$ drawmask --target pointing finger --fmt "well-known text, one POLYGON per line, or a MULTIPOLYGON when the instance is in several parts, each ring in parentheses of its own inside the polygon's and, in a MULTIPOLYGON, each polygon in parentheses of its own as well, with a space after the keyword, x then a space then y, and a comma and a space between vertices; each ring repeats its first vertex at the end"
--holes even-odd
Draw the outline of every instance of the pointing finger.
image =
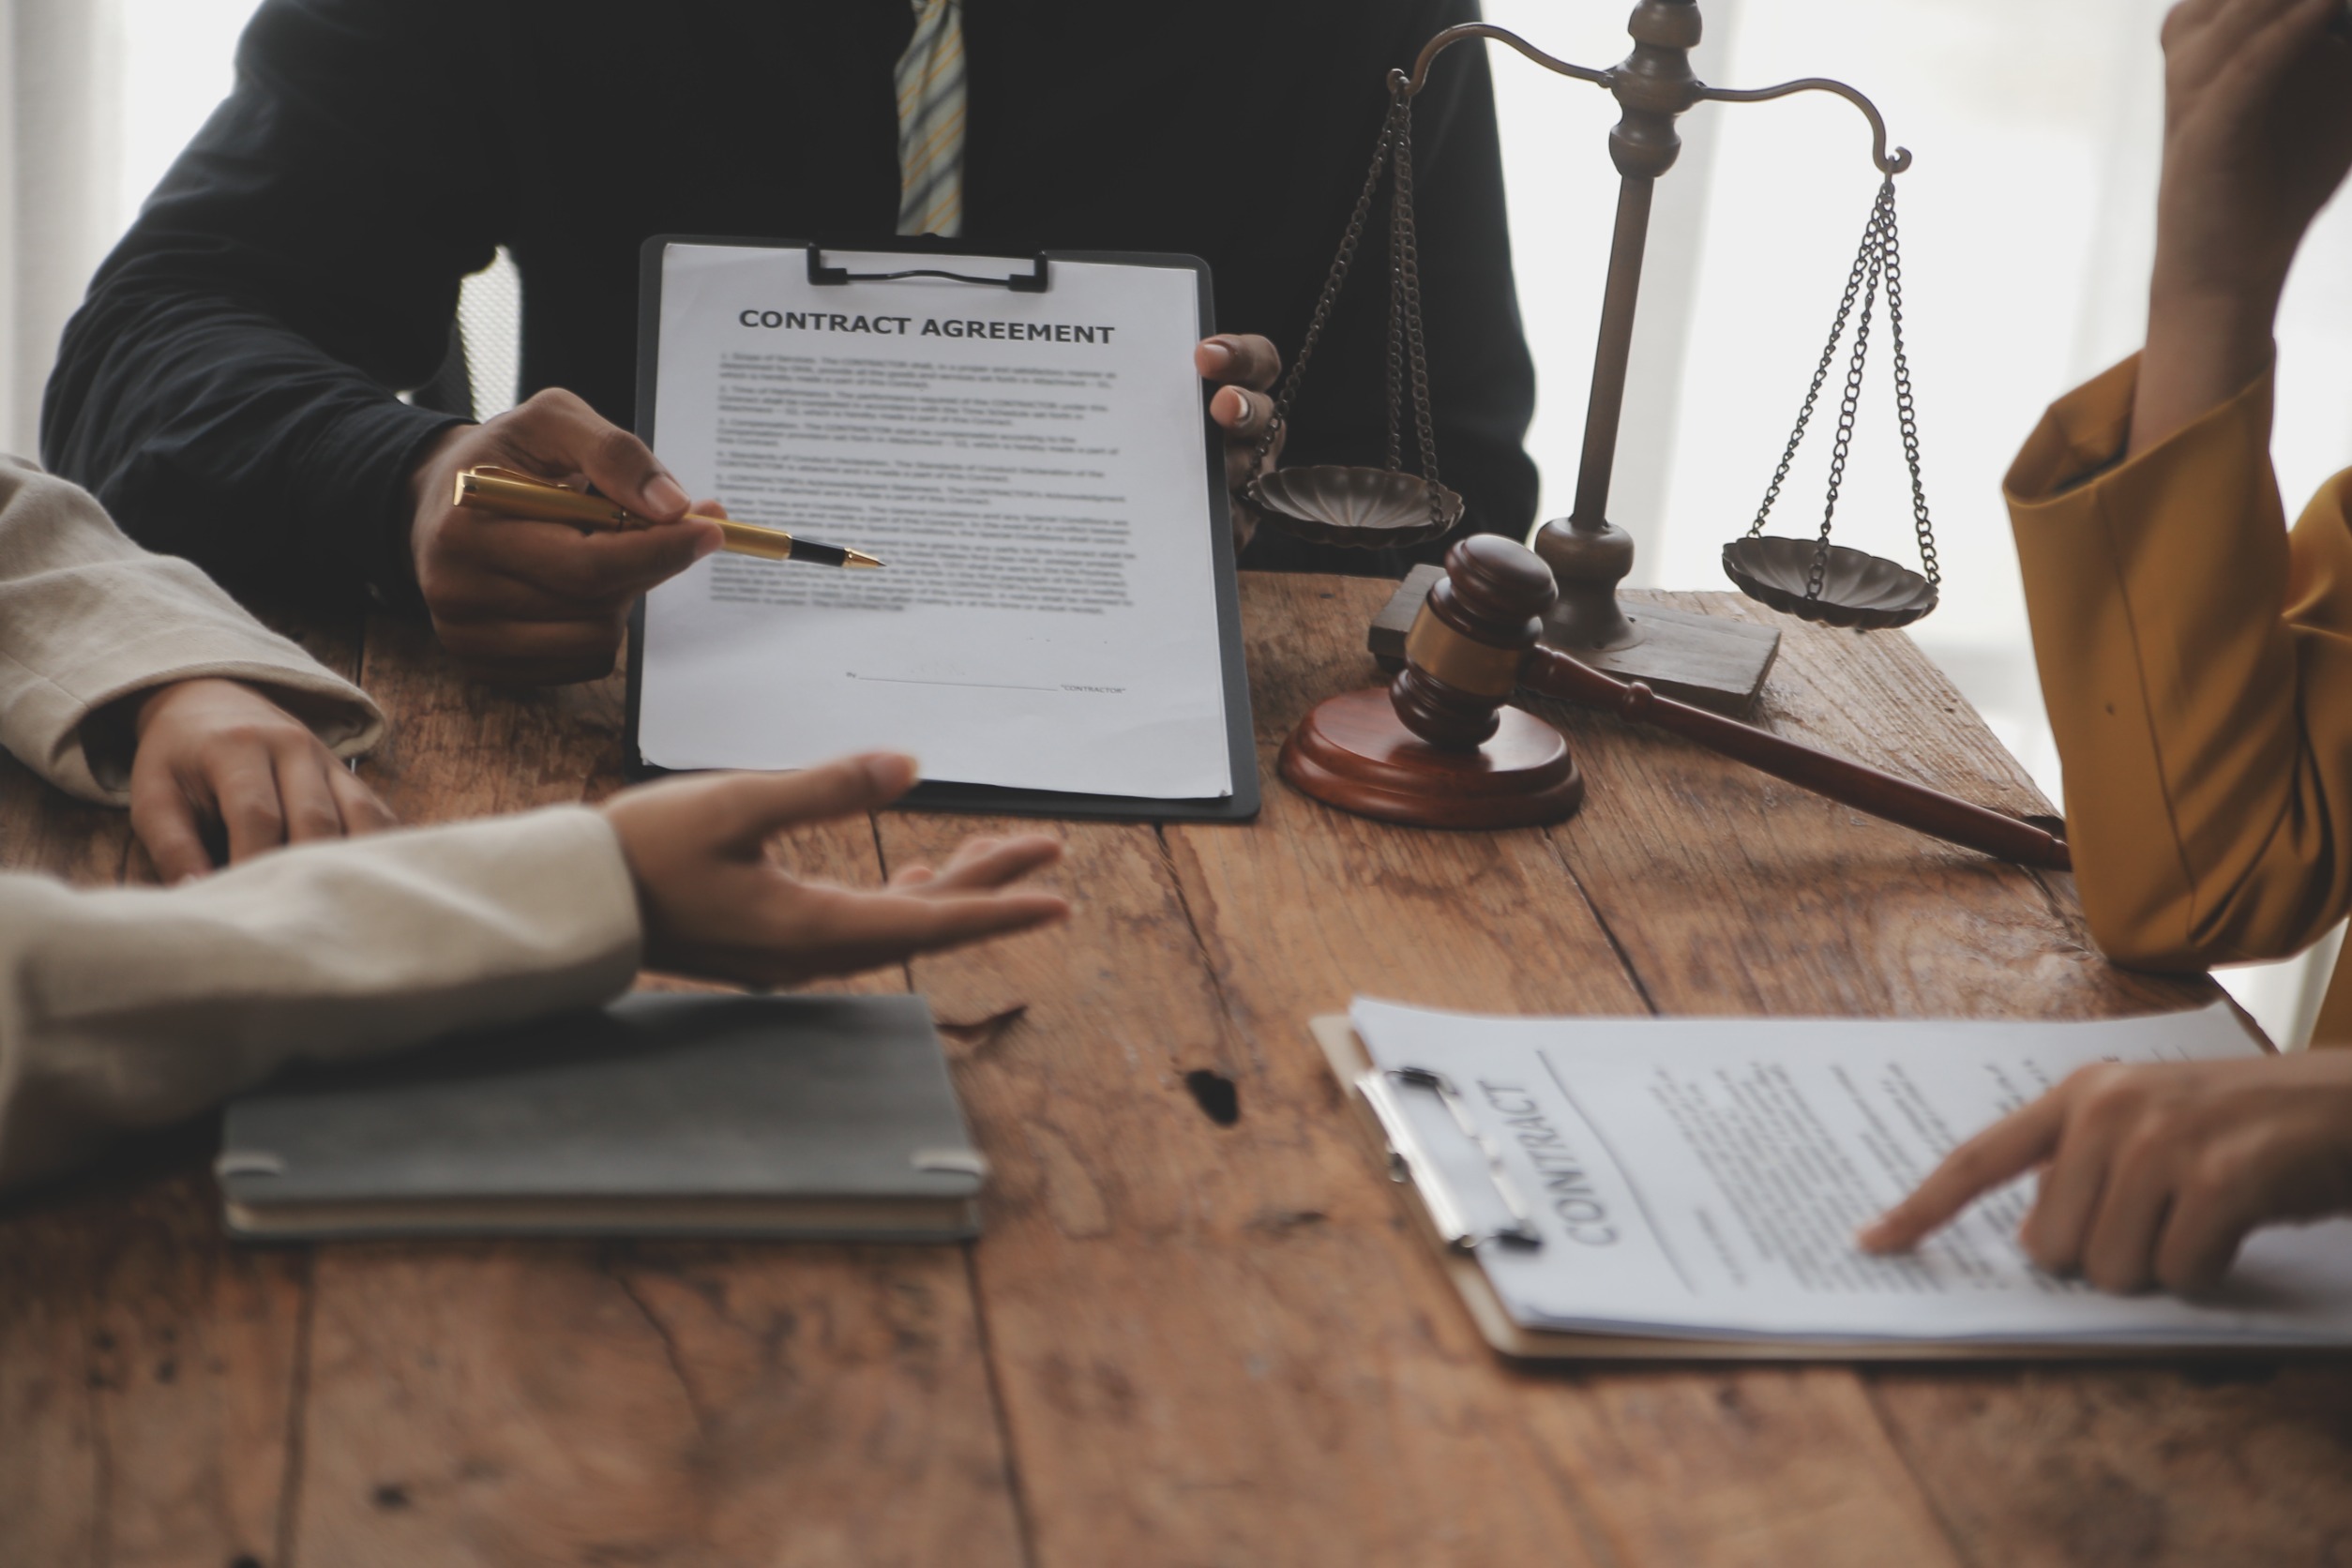
POLYGON ((1859 1233, 1859 1245, 1873 1254, 1906 1251, 1949 1222, 1984 1192, 2017 1177, 2048 1155, 2063 1124, 2064 1105, 2058 1095, 2052 1093, 2015 1112, 1953 1150, 1913 1193, 1859 1233))

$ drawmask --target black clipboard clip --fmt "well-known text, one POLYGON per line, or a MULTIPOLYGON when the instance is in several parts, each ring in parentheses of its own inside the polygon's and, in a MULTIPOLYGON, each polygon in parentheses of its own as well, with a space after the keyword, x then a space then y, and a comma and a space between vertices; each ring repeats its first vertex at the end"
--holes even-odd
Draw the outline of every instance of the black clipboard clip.
MULTIPOLYGON (((1016 293, 1043 294, 1048 291, 1048 263, 1045 253, 1003 253, 1012 260, 1029 260, 1033 265, 1032 273, 1016 272, 1001 277, 977 276, 938 268, 915 266, 895 271, 852 273, 843 266, 827 265, 822 261, 822 248, 813 241, 807 246, 807 279, 812 286, 838 286, 852 282, 888 281, 927 278, 1004 288, 1016 293)), ((946 242, 934 240, 934 249, 948 249, 946 242)), ((951 251, 957 255, 985 254, 988 252, 951 251)))
POLYGON ((1357 1078, 1356 1086, 1375 1113, 1388 1145, 1391 1179, 1415 1188, 1448 1250, 1472 1255, 1488 1241, 1519 1250, 1540 1248, 1543 1240, 1508 1173, 1499 1150, 1476 1124, 1451 1079, 1441 1073, 1412 1066, 1367 1071, 1357 1078), (1486 1199, 1457 1192, 1425 1147, 1399 1093, 1406 1089, 1433 1095, 1447 1112, 1459 1135, 1476 1149, 1493 1191, 1486 1199), (1470 1211, 1484 1207, 1493 1211, 1484 1220, 1470 1211))

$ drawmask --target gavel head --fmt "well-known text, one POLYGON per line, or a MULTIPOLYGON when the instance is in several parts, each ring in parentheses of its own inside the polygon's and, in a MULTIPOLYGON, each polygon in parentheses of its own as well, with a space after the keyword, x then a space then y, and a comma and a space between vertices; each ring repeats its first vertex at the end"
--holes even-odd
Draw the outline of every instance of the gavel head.
POLYGON ((1552 572, 1533 551, 1499 535, 1473 535, 1454 545, 1446 559, 1447 578, 1436 584, 1410 632, 1405 648, 1406 666, 1390 687, 1391 700, 1399 720, 1422 741, 1443 750, 1471 751, 1494 734, 1527 655, 1538 642, 1545 616, 1558 595, 1552 572))

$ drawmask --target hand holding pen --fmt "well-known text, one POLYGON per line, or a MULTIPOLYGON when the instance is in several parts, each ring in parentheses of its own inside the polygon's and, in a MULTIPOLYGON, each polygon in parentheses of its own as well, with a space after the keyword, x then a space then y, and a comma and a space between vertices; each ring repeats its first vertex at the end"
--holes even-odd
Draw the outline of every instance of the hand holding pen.
POLYGON ((724 536, 716 522, 686 521, 690 497, 647 447, 568 392, 551 388, 477 426, 459 426, 439 435, 410 472, 410 547, 416 581, 440 641, 473 675, 505 686, 548 685, 596 680, 611 672, 624 640, 628 610, 640 595, 721 548, 724 536), (455 474, 483 464, 551 476, 579 475, 655 527, 591 534, 558 522, 514 520, 453 505, 455 474))
POLYGON ((479 425, 458 426, 438 435, 410 470, 408 550, 420 593, 441 642, 476 677, 509 686, 593 681, 611 673, 623 642, 629 608, 642 593, 725 546, 727 520, 714 503, 695 516, 685 490, 643 444, 565 390, 550 389, 479 425), (597 529, 456 505, 456 476, 464 470, 495 467, 526 475, 583 479, 643 526, 597 529))
MULTIPOLYGON (((522 520, 559 522, 592 531, 622 531, 659 526, 606 498, 543 478, 493 465, 460 470, 455 478, 452 501, 456 506, 522 520)), ((884 563, 862 551, 799 537, 784 530, 735 521, 714 501, 686 514, 684 522, 715 524, 721 530, 723 550, 757 558, 856 569, 879 569, 884 563)))

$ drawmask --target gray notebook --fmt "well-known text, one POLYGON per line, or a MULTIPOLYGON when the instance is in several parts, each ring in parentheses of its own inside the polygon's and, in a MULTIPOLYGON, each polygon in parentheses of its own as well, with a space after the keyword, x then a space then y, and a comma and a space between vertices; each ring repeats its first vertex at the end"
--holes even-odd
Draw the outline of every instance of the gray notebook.
POLYGON ((684 1234, 892 1240, 954 1240, 975 1235, 983 1163, 966 1129, 927 1006, 921 997, 772 997, 639 995, 610 1006, 352 1068, 305 1071, 229 1105, 217 1168, 232 1232, 288 1239, 396 1234, 684 1234))

